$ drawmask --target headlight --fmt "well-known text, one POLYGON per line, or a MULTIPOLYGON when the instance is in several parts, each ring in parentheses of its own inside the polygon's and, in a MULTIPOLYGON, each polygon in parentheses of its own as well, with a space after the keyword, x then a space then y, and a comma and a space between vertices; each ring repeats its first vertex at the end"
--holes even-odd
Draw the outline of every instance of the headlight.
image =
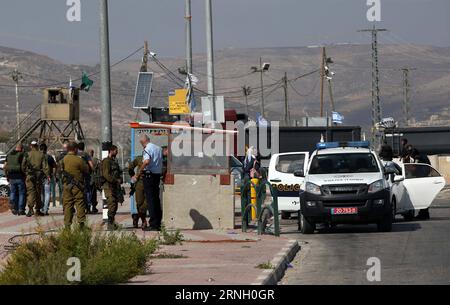
POLYGON ((385 185, 384 180, 378 180, 369 185, 368 189, 368 193, 375 193, 384 189, 385 189, 385 185))
POLYGON ((313 183, 307 182, 305 186, 305 191, 312 194, 317 195, 321 195, 321 190, 319 186, 313 183))

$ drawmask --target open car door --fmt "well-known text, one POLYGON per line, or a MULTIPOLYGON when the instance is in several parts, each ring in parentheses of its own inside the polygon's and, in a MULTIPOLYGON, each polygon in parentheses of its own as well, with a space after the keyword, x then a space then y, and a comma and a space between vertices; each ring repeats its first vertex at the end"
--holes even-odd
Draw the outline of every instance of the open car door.
POLYGON ((405 180, 401 182, 403 189, 400 203, 403 209, 408 210, 419 210, 428 208, 442 189, 444 188, 446 183, 444 177, 441 176, 438 171, 429 165, 425 164, 418 164, 412 163, 403 165, 403 173, 405 180))
POLYGON ((300 208, 300 204, 299 193, 301 185, 304 183, 304 177, 297 177, 293 174, 300 170, 304 173, 306 172, 307 166, 309 159, 309 152, 297 152, 293 153, 274 154, 271 159, 269 167, 269 181, 273 187, 277 189, 278 193, 278 206, 279 210, 285 213, 288 212, 297 212, 300 208))

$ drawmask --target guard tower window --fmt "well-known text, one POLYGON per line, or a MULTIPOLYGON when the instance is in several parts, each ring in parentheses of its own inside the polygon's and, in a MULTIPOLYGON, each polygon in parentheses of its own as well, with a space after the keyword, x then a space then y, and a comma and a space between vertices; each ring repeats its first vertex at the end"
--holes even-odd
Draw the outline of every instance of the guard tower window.
POLYGON ((49 91, 49 98, 48 103, 51 104, 66 104, 67 102, 62 93, 59 91, 53 90, 55 91, 49 91))

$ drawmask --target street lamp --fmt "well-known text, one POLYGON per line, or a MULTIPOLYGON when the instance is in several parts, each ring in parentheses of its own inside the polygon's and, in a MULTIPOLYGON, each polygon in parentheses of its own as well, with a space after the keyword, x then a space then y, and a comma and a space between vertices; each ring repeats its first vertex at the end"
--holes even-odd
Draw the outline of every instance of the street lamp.
POLYGON ((264 98, 264 89, 263 74, 264 72, 268 72, 270 67, 270 63, 264 63, 263 64, 262 59, 260 56, 260 63, 259 67, 254 66, 250 68, 253 72, 254 73, 260 73, 261 91, 261 115, 264 119, 265 115, 264 98))

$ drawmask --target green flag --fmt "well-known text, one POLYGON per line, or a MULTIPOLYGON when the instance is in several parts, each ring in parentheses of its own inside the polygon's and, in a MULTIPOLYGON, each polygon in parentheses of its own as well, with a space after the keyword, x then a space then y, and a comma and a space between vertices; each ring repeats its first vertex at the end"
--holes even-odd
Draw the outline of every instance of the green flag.
POLYGON ((80 87, 80 89, 85 91, 88 92, 91 88, 94 82, 92 81, 86 73, 83 73, 82 78, 82 83, 80 87))

